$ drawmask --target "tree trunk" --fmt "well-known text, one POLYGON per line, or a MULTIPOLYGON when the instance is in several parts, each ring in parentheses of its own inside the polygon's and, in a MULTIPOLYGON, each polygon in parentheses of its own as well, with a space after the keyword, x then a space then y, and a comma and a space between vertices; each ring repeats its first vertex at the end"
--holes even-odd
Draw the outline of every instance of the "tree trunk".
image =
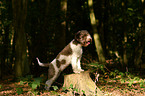
MULTIPOLYGON (((2 61, 0 61, 0 80, 2 77, 2 61)), ((0 33, 2 33, 2 19, 0 19, 0 29, 0 33)), ((2 53, 1 55, 2 51, 0 50, 0 60, 2 57, 2 53)), ((1 10, 0 11, 0 18, 2 17, 1 10)), ((1 43, 0 42, 0 44, 1 44, 1 43)), ((1 49, 1 46, 0 48, 1 49)))
POLYGON ((83 90, 84 91, 86 96, 94 96, 95 94, 95 90, 96 86, 94 82, 92 80, 89 75, 89 73, 90 72, 87 71, 83 72, 79 74, 75 74, 65 75, 64 78, 64 83, 63 87, 66 87, 67 89, 72 85, 73 85, 73 89, 77 89, 79 94, 82 94, 83 90))
POLYGON ((92 27, 94 34, 95 35, 93 35, 96 48, 96 51, 98 55, 99 61, 100 62, 105 62, 105 58, 102 46, 98 32, 97 28, 97 24, 98 22, 97 21, 99 20, 96 20, 93 8, 93 0, 88 0, 88 4, 90 12, 90 19, 92 27))
POLYGON ((142 59, 141 59, 143 52, 144 46, 142 41, 139 41, 139 43, 137 47, 136 45, 135 52, 134 64, 136 68, 140 68, 140 64, 142 63, 142 59))
POLYGON ((58 29, 54 29, 56 30, 55 33, 56 31, 55 35, 56 37, 55 38, 56 42, 55 40, 56 44, 55 42, 56 46, 56 54, 58 54, 58 52, 59 52, 65 47, 66 43, 66 19, 64 18, 66 18, 67 4, 67 0, 61 0, 60 5, 60 9, 56 9, 62 14, 59 14, 58 22, 59 20, 60 22, 59 21, 57 25, 56 25, 58 29))
POLYGON ((128 41, 127 36, 127 26, 126 28, 127 24, 127 18, 126 20, 127 16, 126 18, 126 12, 127 8, 126 10, 127 6, 126 7, 127 3, 126 0, 123 0, 122 3, 122 8, 123 12, 122 13, 124 14, 123 25, 123 30, 124 34, 122 35, 124 35, 123 42, 123 62, 122 66, 123 68, 128 66, 128 62, 127 51, 127 39, 128 41))
POLYGON ((140 28, 139 32, 136 33, 138 33, 138 37, 136 41, 137 41, 137 46, 135 47, 135 51, 134 64, 136 68, 139 68, 142 62, 142 58, 144 47, 144 43, 145 29, 145 20, 144 22, 145 18, 145 4, 142 0, 141 2, 141 6, 140 4, 141 8, 140 13, 142 13, 143 18, 142 22, 139 22, 138 28, 140 28))
MULTIPOLYGON (((67 0, 57 0, 53 1, 55 0, 49 1, 51 0, 45 0, 47 1, 47 5, 45 15, 44 28, 48 30, 44 30, 47 35, 49 31, 50 32, 54 32, 50 34, 55 37, 54 38, 52 41, 56 44, 55 45, 53 49, 55 49, 54 54, 56 55, 64 48, 65 44, 65 37, 66 25, 65 16, 66 18, 67 4, 67 0), (48 27, 49 25, 49 29, 48 27)), ((40 34, 43 36, 44 38, 44 34, 40 34)))
POLYGON ((18 77, 22 76, 28 73, 30 69, 29 70, 29 65, 27 59, 27 41, 25 31, 25 22, 27 14, 27 2, 29 1, 25 0, 21 0, 17 1, 18 0, 12 0, 13 14, 14 29, 15 31, 15 43, 16 41, 15 45, 16 43, 15 48, 15 57, 16 55, 15 64, 15 76, 18 77))

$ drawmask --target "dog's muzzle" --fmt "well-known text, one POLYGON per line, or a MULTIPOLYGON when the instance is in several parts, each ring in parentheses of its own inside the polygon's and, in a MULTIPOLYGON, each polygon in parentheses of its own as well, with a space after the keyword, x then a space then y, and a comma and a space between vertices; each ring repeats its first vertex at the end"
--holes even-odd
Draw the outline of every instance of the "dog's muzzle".
POLYGON ((91 37, 87 38, 88 39, 84 42, 83 46, 86 47, 90 44, 92 43, 92 38, 91 37))

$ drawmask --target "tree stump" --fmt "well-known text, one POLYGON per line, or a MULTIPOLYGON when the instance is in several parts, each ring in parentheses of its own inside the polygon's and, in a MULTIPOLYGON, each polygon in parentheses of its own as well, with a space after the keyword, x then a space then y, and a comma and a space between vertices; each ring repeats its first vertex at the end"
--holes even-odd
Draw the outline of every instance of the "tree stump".
POLYGON ((79 94, 82 94, 84 92, 85 95, 88 96, 95 96, 95 92, 96 86, 95 81, 94 83, 92 79, 91 79, 88 71, 85 71, 78 74, 74 74, 66 75, 64 77, 64 83, 63 87, 67 87, 65 88, 69 89, 71 84, 72 86, 73 84, 73 89, 77 89, 79 94))

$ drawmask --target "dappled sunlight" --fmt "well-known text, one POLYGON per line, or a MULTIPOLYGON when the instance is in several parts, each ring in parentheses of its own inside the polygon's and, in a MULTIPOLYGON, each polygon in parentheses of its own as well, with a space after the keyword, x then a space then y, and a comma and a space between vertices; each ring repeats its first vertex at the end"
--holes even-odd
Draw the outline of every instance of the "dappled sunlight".
MULTIPOLYGON (((64 75, 73 74, 72 69, 79 69, 73 72, 80 73, 84 68, 84 72, 88 71, 91 79, 96 85, 94 89, 96 93, 102 93, 106 96, 145 96, 145 26, 145 0, 1 0, 0 3, 0 51, 0 96, 35 96, 39 95, 48 96, 75 96, 85 94, 85 92, 77 92, 78 89, 73 87, 75 83, 67 86, 69 90, 63 87, 64 81, 64 75), (81 33, 79 38, 74 38, 76 33, 81 30, 87 30, 92 38, 88 41, 81 33), (44 64, 54 60, 54 65, 47 68, 44 68, 38 65, 36 58, 39 58, 44 64), (74 46, 78 46, 78 48, 74 47, 68 47, 68 52, 66 51, 61 53, 61 50, 73 39, 74 46), (45 90, 44 86, 48 87, 49 83, 45 85, 47 79, 54 82, 50 88, 50 92, 45 90), (60 74, 60 69, 64 69, 60 66, 66 66, 72 61, 73 68, 70 66, 60 74), (59 77, 56 81, 50 79, 50 77, 59 77), (55 72, 57 72, 59 76, 53 76, 55 72), (48 73, 48 69, 52 69, 50 67, 54 70, 48 73), (77 50, 76 54, 72 49, 77 50), (79 53, 84 54, 78 56, 79 53), (78 51, 79 47, 82 49, 78 51), (76 66, 77 63, 80 66, 76 66)), ((81 87, 79 88, 84 88, 85 84, 80 83, 81 87)), ((72 77, 71 81, 76 81, 72 77)), ((80 79, 84 79, 81 76, 80 79)), ((67 80, 65 83, 68 84, 67 80)), ((86 92, 90 89, 89 87, 86 92)))

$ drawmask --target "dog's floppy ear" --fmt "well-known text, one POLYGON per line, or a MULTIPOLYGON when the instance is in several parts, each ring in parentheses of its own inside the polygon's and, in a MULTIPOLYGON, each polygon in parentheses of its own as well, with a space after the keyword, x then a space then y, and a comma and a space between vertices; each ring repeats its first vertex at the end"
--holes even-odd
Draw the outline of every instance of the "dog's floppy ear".
POLYGON ((81 33, 80 35, 81 31, 78 31, 75 35, 75 41, 76 39, 78 41, 80 38, 81 33))

